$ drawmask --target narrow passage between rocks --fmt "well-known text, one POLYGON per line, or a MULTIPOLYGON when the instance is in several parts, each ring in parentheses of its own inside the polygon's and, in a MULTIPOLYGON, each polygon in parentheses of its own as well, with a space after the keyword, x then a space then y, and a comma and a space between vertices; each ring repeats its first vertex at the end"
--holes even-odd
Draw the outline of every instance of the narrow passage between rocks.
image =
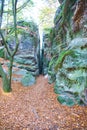
POLYGON ((12 87, 13 91, 11 93, 7 94, 3 93, 2 88, 1 90, 2 83, 0 78, 0 130, 87 130, 87 108, 86 108, 79 106, 70 107, 64 106, 58 103, 57 99, 57 95, 53 92, 53 84, 48 84, 48 79, 43 76, 39 76, 35 85, 28 87, 23 87, 21 84, 21 83, 15 81, 12 83, 12 87))

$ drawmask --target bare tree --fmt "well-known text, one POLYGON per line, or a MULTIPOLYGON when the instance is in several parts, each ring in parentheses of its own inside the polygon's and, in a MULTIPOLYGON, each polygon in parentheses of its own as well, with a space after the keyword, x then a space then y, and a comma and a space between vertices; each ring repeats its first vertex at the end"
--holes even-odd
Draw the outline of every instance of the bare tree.
MULTIPOLYGON (((9 92, 13 89, 11 89, 12 73, 12 70, 14 57, 18 49, 19 44, 18 40, 17 29, 17 13, 18 9, 20 9, 25 6, 26 3, 24 3, 24 6, 20 6, 22 7, 17 9, 17 4, 18 0, 11 0, 12 10, 9 11, 12 11, 11 14, 12 12, 13 20, 14 33, 15 43, 16 43, 14 51, 12 52, 7 44, 5 36, 3 34, 2 27, 1 29, 2 24, 2 20, 4 11, 5 0, 0 0, 1 7, 0 8, 0 34, 3 41, 4 46, 9 56, 10 66, 9 64, 8 74, 5 73, 3 68, 0 62, 0 74, 2 78, 3 86, 4 93, 5 92, 9 92)), ((29 2, 29 0, 26 1, 29 2)))

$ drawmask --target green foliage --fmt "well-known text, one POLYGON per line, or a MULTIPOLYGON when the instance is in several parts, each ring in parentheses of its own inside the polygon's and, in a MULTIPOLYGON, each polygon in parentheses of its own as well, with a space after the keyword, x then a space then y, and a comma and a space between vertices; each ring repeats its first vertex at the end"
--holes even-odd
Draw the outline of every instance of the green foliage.
POLYGON ((17 25, 24 27, 26 27, 30 29, 30 31, 34 32, 38 30, 36 23, 33 22, 35 21, 29 21, 29 22, 22 20, 24 21, 19 21, 18 20, 17 25))
MULTIPOLYGON (((28 6, 29 7, 33 5, 34 4, 32 0, 24 0, 21 2, 18 0, 17 3, 17 10, 16 8, 17 12, 18 13, 26 7, 28 6)), ((4 8, 4 9, 3 13, 6 14, 6 13, 10 15, 14 15, 12 13, 12 7, 11 9, 12 5, 11 1, 8 1, 4 8)), ((4 1, 6 0, 2 0, 4 1)))
POLYGON ((46 4, 44 8, 42 9, 41 10, 40 16, 39 16, 43 30, 45 28, 49 28, 53 26, 54 25, 53 22, 54 14, 56 10, 55 6, 56 7, 57 6, 57 2, 55 1, 46 1, 46 4))

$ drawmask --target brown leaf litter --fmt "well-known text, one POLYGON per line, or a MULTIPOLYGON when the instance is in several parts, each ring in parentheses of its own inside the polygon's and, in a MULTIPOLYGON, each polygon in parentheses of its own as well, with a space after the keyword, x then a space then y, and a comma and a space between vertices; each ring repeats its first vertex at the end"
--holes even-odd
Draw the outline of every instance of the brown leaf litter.
POLYGON ((54 93, 53 88, 53 84, 48 84, 48 79, 43 76, 39 76, 35 85, 28 87, 23 87, 21 83, 14 81, 12 83, 12 92, 7 94, 2 91, 2 83, 0 78, 0 130, 87 130, 87 107, 77 106, 69 107, 61 105, 57 100, 57 95, 54 93))

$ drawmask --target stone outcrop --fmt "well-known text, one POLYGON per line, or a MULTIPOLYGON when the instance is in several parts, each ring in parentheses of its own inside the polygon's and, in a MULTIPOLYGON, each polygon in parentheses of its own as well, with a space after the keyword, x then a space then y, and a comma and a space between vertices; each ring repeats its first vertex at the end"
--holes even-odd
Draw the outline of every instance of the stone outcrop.
MULTIPOLYGON (((19 21, 17 24, 18 31, 18 35, 19 45, 16 55, 14 56, 13 71, 12 70, 13 75, 12 76, 12 80, 20 82, 25 86, 30 86, 34 84, 36 80, 36 78, 39 74, 39 57, 40 59, 39 55, 40 52, 39 43, 40 45, 39 40, 39 33, 38 28, 36 24, 32 22, 19 21)), ((14 35, 13 35, 9 36, 9 37, 6 42, 8 43, 8 47, 9 47, 11 51, 14 51, 15 47, 15 40, 14 35)), ((0 57, 5 58, 3 59, 9 59, 9 56, 6 51, 6 50, 3 45, 1 39, 0 41, 0 57)), ((4 68, 6 73, 8 73, 8 71, 7 67, 9 67, 10 63, 9 65, 9 60, 8 60, 8 64, 7 61, 5 61, 2 63, 1 64, 3 65, 3 69, 4 68)), ((12 31, 12 25, 11 27, 11 31, 10 29, 8 30, 9 32, 12 31)))
MULTIPOLYGON (((39 75, 39 43, 40 45, 39 40, 39 34, 38 30, 37 25, 34 24, 36 23, 31 22, 19 21, 17 26, 19 29, 19 35, 18 33, 19 40, 20 44, 19 42, 19 47, 17 52, 14 58, 14 62, 15 62, 19 64, 17 67, 21 69, 25 69, 26 70, 35 76, 39 75)), ((11 39, 9 40, 11 41, 8 41, 9 46, 12 51, 13 51, 15 47, 15 43, 13 38, 11 39)), ((15 63, 14 64, 15 67, 15 63)))
POLYGON ((60 4, 56 12, 54 22, 55 25, 50 34, 51 40, 51 60, 49 64, 49 68, 48 72, 49 76, 49 81, 50 83, 55 82, 54 91, 59 95, 58 97, 58 101, 69 106, 71 106, 75 104, 86 105, 87 105, 87 57, 86 59, 87 55, 87 1, 85 0, 59 0, 60 4))
POLYGON ((51 59, 51 41, 49 35, 50 37, 50 33, 48 33, 52 30, 48 29, 45 29, 47 30, 44 30, 43 38, 43 42, 42 53, 42 58, 43 56, 42 61, 42 67, 43 71, 42 71, 45 76, 48 72, 49 63, 51 59))

